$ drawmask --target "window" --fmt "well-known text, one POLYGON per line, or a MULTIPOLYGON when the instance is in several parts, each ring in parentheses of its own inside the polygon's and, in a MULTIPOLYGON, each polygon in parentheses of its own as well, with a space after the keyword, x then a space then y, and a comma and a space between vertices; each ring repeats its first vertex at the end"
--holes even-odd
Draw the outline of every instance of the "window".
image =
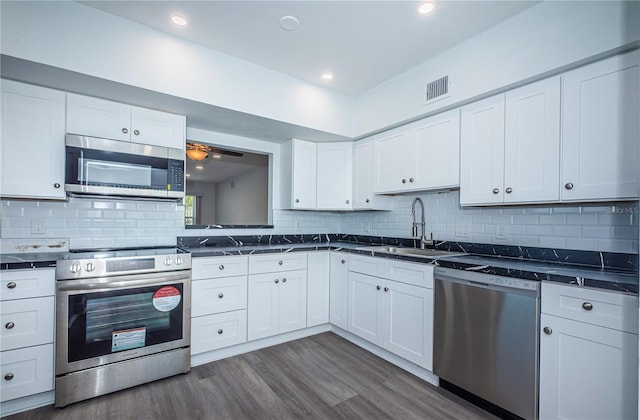
POLYGON ((197 224, 197 215, 198 197, 194 195, 186 195, 184 202, 185 212, 185 225, 193 225, 197 224))

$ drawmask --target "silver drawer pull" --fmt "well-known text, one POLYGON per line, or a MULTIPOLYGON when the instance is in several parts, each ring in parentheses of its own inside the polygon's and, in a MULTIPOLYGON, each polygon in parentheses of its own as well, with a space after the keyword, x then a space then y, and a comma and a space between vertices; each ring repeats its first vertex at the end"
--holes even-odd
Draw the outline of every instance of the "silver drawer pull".
POLYGON ((497 194, 499 193, 499 189, 498 188, 494 188, 492 191, 493 194, 497 194))
POLYGON ((283 278, 282 281, 282 283, 286 283, 287 279, 285 278, 283 278))
POLYGON ((126 128, 122 128, 122 133, 126 134, 128 133, 128 129, 126 128))
POLYGON ((279 265, 283 265, 283 261, 281 259, 278 263, 279 265))
POLYGON ((9 323, 5 324, 5 328, 8 329, 13 329, 15 326, 14 322, 7 322, 9 323))
POLYGON ((218 296, 218 298, 222 299, 224 297, 223 293, 219 293, 218 296))
POLYGON ((277 285, 279 283, 279 279, 275 279, 274 281, 277 285))
POLYGON ((223 329, 218 329, 218 331, 217 331, 219 335, 223 334, 223 329))
POLYGON ((224 268, 224 265, 219 265, 219 270, 224 270, 225 266, 224 268))
POLYGON ((7 284, 7 288, 12 289, 16 288, 17 284, 14 282, 10 282, 8 283, 7 284))
POLYGON ((543 330, 544 333, 548 335, 551 335, 552 333, 552 329, 549 327, 544 327, 543 330))
POLYGON ((376 286, 377 291, 378 290, 381 290, 381 286, 377 285, 379 286, 376 286))
POLYGON ((138 130, 134 130, 134 135, 140 135, 140 131, 138 130))
POLYGON ((582 308, 588 311, 592 310, 593 309, 593 305, 589 302, 585 302, 582 304, 582 308))
POLYGON ((571 182, 567 183, 566 183, 564 187, 565 187, 565 189, 569 190, 573 189, 574 186, 573 183, 569 183, 571 182))
POLYGON ((341 260, 341 263, 344 264, 346 263, 346 260, 342 259, 344 260, 341 260))
POLYGON ((12 373, 7 373, 6 375, 5 373, 4 379, 8 381, 12 380, 14 378, 14 374, 12 373))

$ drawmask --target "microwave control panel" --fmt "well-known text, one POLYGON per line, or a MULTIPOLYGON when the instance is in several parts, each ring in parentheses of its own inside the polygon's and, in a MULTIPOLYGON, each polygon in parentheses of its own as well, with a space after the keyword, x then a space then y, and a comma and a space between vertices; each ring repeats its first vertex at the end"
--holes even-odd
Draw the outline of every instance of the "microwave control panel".
POLYGON ((181 192, 185 191, 184 184, 184 168, 185 162, 182 160, 175 160, 171 159, 168 161, 167 186, 167 190, 172 191, 179 191, 181 192))

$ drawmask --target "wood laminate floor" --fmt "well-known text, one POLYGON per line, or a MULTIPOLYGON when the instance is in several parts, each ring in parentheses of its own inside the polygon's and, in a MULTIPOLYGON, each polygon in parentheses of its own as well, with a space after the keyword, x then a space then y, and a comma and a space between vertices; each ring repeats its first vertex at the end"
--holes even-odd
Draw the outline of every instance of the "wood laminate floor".
POLYGON ((435 387, 332 333, 324 333, 195 367, 187 375, 180 375, 78 403, 59 409, 49 406, 9 416, 7 420, 32 419, 61 420, 148 419, 339 419, 495 419, 492 415, 441 388, 435 387))

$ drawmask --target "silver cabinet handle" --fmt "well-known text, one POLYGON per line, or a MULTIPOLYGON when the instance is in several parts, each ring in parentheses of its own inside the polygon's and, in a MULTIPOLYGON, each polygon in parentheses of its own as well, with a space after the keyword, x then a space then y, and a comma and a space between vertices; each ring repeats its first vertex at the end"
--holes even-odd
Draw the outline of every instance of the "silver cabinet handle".
POLYGON ((57 189, 61 187, 61 184, 59 183, 55 183, 53 184, 54 188, 55 188, 57 189))
POLYGON ((218 329, 217 333, 220 335, 223 334, 223 329, 218 329))
POLYGON ((493 194, 497 194, 499 193, 499 189, 497 188, 495 188, 492 190, 493 194))
POLYGON ((224 296, 224 294, 223 293, 219 293, 218 296, 218 298, 222 299, 224 296))
POLYGON ((413 183, 414 182, 414 178, 410 178, 409 181, 409 182, 413 183))
POLYGON ((224 265, 219 265, 219 270, 224 270, 225 266, 224 268, 224 265))
POLYGON ((287 279, 285 278, 283 278, 282 281, 282 283, 286 283, 287 279))
POLYGON ((381 286, 377 285, 379 286, 376 286, 377 291, 378 290, 381 290, 381 286))
POLYGON ((5 328, 8 329, 13 329, 15 326, 14 322, 9 322, 5 324, 5 328))
POLYGON ((592 310, 593 308, 593 307, 592 303, 588 302, 584 302, 582 305, 582 308, 588 311, 592 310))
POLYGON ((299 203, 301 201, 299 199, 295 199, 295 203, 299 203))
POLYGON ((122 133, 126 134, 128 133, 128 129, 126 128, 122 128, 122 133))
POLYGON ((350 204, 350 200, 346 200, 346 202, 345 200, 346 204, 350 204))
POLYGON ((275 279, 274 281, 277 285, 279 283, 279 279, 275 279))
POLYGON ((370 199, 367 198, 365 201, 366 203, 370 203, 370 199))
POLYGON ((389 290, 388 286, 387 288, 386 286, 384 289, 385 292, 388 292, 389 290))
POLYGON ((552 333, 552 329, 549 327, 544 327, 543 330, 544 333, 548 335, 551 335, 552 333))
POLYGON ((134 135, 140 135, 140 131, 138 130, 134 130, 134 135))
POLYGON ((402 179, 402 183, 404 184, 408 181, 406 179, 402 179))
POLYGON ((16 288, 17 284, 14 282, 10 282, 8 283, 7 284, 7 288, 12 289, 16 288))
POLYGON ((344 264, 346 263, 346 260, 342 259, 344 260, 341 260, 341 263, 344 264))
POLYGON ((513 191, 511 187, 507 187, 509 188, 506 188, 505 192, 507 193, 511 193, 513 191))
POLYGON ((278 263, 279 265, 283 265, 283 261, 281 259, 278 263))
POLYGON ((14 378, 14 374, 12 373, 7 373, 6 375, 5 373, 4 379, 8 381, 12 380, 14 378))
POLYGON ((567 183, 566 183, 564 187, 565 187, 565 189, 569 190, 573 189, 574 186, 573 183, 569 183, 571 182, 567 183))

